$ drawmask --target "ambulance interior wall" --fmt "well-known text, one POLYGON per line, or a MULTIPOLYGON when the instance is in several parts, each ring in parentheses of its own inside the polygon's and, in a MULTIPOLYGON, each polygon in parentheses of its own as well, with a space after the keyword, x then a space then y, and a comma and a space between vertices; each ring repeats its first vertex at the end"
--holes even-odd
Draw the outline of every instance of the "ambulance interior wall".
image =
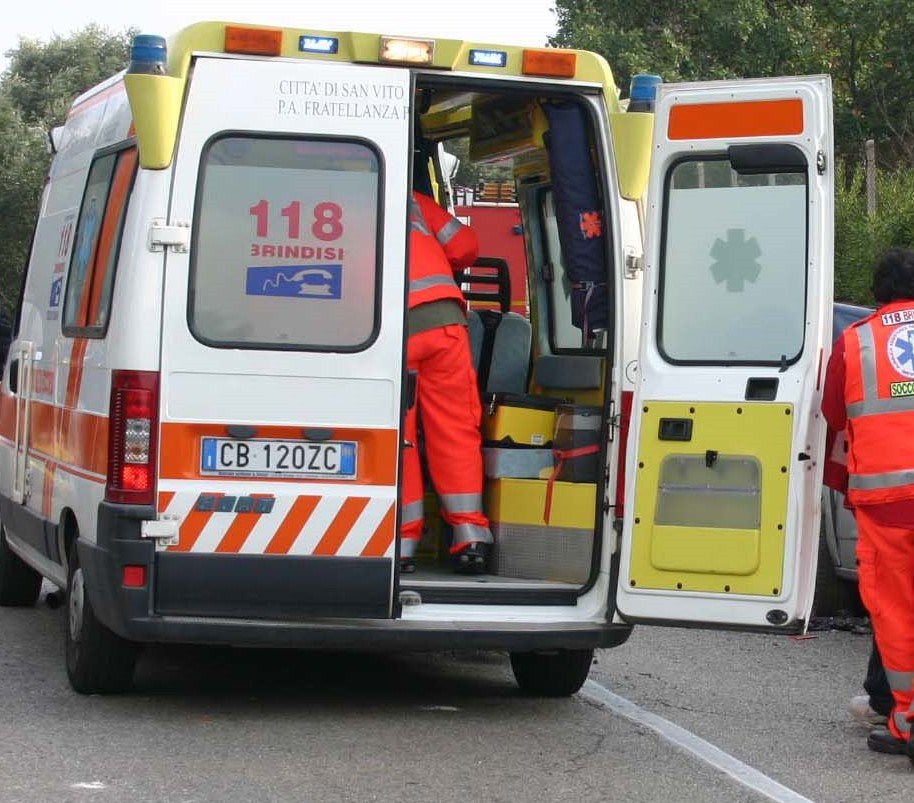
MULTIPOLYGON (((571 325, 567 278, 563 273, 561 247, 556 229, 549 161, 543 147, 530 147, 498 159, 493 153, 470 168, 493 163, 512 166, 519 206, 495 207, 460 206, 455 212, 476 228, 481 244, 480 255, 507 257, 512 277, 512 310, 517 312, 522 299, 533 328, 532 346, 528 359, 529 386, 521 397, 483 396, 482 434, 485 469, 484 508, 490 519, 496 543, 490 561, 489 574, 582 586, 588 582, 599 545, 597 500, 602 497, 593 454, 564 460, 554 452, 558 403, 577 404, 587 410, 602 409, 604 397, 605 342, 581 349, 581 331, 571 325), (575 376, 571 366, 589 360, 586 381, 550 386, 537 376, 537 359, 543 355, 553 361, 552 377, 575 376), (586 463, 584 471, 572 469, 586 463)), ((434 492, 426 494, 426 531, 419 549, 418 567, 448 563, 449 530, 440 517, 434 492)), ((505 142, 525 142, 524 132, 501 132, 505 142)), ((474 152, 464 131, 461 143, 452 150, 474 152)))

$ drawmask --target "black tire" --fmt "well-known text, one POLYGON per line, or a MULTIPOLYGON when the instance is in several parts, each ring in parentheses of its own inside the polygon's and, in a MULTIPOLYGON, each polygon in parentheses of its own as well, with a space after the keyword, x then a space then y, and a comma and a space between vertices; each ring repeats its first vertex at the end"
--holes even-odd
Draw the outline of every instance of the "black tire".
POLYGON ((130 689, 139 648, 137 644, 126 640, 111 631, 97 620, 85 588, 83 572, 79 564, 75 541, 70 550, 68 562, 68 578, 65 614, 65 650, 67 674, 73 689, 82 694, 105 694, 122 692, 130 689))
POLYGON ((832 617, 840 615, 854 616, 860 613, 861 605, 856 584, 840 577, 836 573, 834 563, 825 538, 823 521, 818 547, 818 558, 812 615, 816 617, 832 617))
POLYGON ((39 597, 42 583, 42 576, 22 560, 18 555, 13 552, 8 543, 5 527, 0 523, 0 606, 30 607, 36 603, 39 597))
POLYGON ((526 694, 545 697, 566 697, 578 692, 588 677, 594 654, 594 650, 557 650, 541 652, 511 652, 510 657, 512 670, 519 688, 526 694))

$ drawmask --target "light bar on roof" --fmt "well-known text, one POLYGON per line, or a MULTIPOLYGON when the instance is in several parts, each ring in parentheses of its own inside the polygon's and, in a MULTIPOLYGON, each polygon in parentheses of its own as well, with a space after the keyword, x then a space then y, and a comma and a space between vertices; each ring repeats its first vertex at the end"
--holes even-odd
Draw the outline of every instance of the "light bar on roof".
POLYGON ((507 52, 498 50, 471 49, 469 52, 469 64, 473 66, 497 67, 502 68, 507 67, 507 52))
POLYGON ((412 64, 420 64, 431 65, 433 60, 435 44, 435 40, 429 40, 381 36, 380 41, 379 61, 389 63, 412 64))
POLYGON ((320 36, 312 35, 303 35, 299 37, 299 51, 304 52, 327 54, 334 54, 338 53, 339 47, 339 39, 335 37, 320 36))

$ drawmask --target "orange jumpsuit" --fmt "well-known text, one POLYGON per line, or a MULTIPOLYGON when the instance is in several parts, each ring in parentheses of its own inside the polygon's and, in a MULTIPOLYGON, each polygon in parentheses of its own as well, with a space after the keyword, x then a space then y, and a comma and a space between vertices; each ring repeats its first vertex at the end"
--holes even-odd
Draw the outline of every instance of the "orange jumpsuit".
MULTIPOLYGON (((404 436, 409 445, 404 454, 401 524, 401 558, 413 557, 424 527, 424 486, 418 447, 418 419, 421 415, 426 459, 431 481, 439 498, 442 516, 454 531, 451 554, 457 554, 473 543, 493 543, 488 520, 482 511, 483 470, 480 433, 481 407, 466 325, 462 321, 429 328, 410 335, 407 344, 407 369, 417 375, 416 403, 407 413, 404 436)), ((410 242, 408 307, 412 311, 421 305, 450 300, 463 307, 464 299, 453 278, 453 271, 471 265, 479 252, 476 235, 427 196, 414 192, 410 207, 410 242)))
POLYGON ((891 302, 847 329, 836 343, 826 376, 822 411, 834 431, 845 430, 847 441, 847 501, 854 509, 858 530, 858 580, 861 597, 872 619, 875 637, 895 703, 887 726, 895 737, 909 741, 914 713, 914 299, 891 302))

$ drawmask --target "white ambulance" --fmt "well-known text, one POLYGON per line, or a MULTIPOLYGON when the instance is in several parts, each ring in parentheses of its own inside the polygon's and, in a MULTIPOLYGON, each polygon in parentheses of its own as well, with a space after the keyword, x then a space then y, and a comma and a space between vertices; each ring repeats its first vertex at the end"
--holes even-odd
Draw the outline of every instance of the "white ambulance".
POLYGON ((79 97, 58 132, 0 393, 0 605, 34 605, 43 577, 66 592, 66 668, 74 689, 88 694, 126 689, 142 643, 171 642, 376 650, 476 648, 508 651, 519 686, 531 693, 565 696, 585 682, 595 648, 622 644, 635 623, 685 624, 782 632, 803 630, 813 597, 824 430, 818 407, 831 330, 833 165, 830 82, 824 77, 661 86, 638 78, 626 112, 605 60, 589 52, 216 23, 193 25, 170 38, 138 36, 130 68, 79 97), (496 540, 485 575, 455 574, 431 492, 415 574, 400 573, 398 532, 402 421, 411 399, 403 373, 409 189, 426 183, 447 204, 442 147, 474 167, 496 163, 513 174, 522 220, 531 313, 528 320, 501 307, 507 264, 494 253, 456 279, 467 292, 470 329, 484 404, 485 502, 496 540))

